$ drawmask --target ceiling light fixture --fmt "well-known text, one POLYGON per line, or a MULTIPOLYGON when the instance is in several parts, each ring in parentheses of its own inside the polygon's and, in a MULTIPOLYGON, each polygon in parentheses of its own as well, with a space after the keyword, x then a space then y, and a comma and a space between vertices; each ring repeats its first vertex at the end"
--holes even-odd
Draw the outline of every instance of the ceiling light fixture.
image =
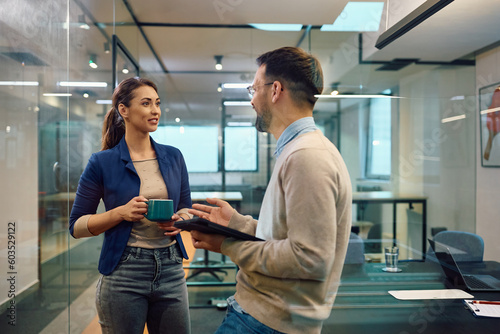
POLYGON ((108 84, 105 82, 74 82, 62 81, 57 83, 59 84, 57 85, 64 87, 81 87, 85 88, 88 87, 99 88, 103 88, 107 87, 108 84))
POLYGON ((80 28, 82 29, 89 30, 90 28, 90 26, 86 23, 85 16, 86 15, 82 14, 78 16, 78 23, 80 28))
POLYGON ((104 45, 104 52, 107 54, 111 53, 110 52, 110 44, 109 42, 105 42, 104 45))
POLYGON ((330 99, 334 98, 335 99, 341 99, 345 98, 350 99, 374 98, 391 98, 393 99, 402 98, 402 97, 387 95, 376 95, 378 94, 372 95, 366 95, 360 94, 362 95, 350 94, 342 94, 332 95, 328 94, 330 95, 315 95, 316 98, 323 99, 330 99))
POLYGON ((94 69, 98 68, 98 66, 96 62, 96 60, 97 56, 95 54, 91 54, 89 60, 89 66, 94 69))
POLYGON ((466 116, 464 113, 463 115, 459 115, 442 119, 441 122, 442 123, 446 123, 455 121, 463 119, 467 118, 466 117, 466 116))
POLYGON ((219 93, 222 92, 222 84, 219 84, 217 89, 217 93, 218 91, 219 93))
POLYGON ((237 126, 242 127, 253 126, 253 123, 251 122, 227 122, 227 126, 237 126))
POLYGON ((251 83, 225 83, 222 85, 224 89, 245 89, 249 86, 253 84, 251 83))
POLYGON ((500 111, 500 107, 495 108, 482 110, 481 109, 480 114, 483 115, 494 112, 500 111))
POLYGON ((39 86, 39 82, 35 81, 0 81, 0 86, 39 86))
POLYGON ((50 97, 69 97, 73 95, 70 93, 44 93, 43 96, 50 97))
POLYGON ((129 70, 126 64, 124 64, 122 69, 122 73, 127 74, 129 73, 129 70))
POLYGON ((105 105, 112 105, 112 100, 96 100, 96 104, 105 105))
POLYGON ((224 106, 251 106, 251 105, 250 101, 224 101, 224 106))
POLYGON ((222 70, 222 66, 221 61, 223 57, 222 55, 215 55, 214 57, 216 62, 215 67, 216 70, 218 71, 222 70))

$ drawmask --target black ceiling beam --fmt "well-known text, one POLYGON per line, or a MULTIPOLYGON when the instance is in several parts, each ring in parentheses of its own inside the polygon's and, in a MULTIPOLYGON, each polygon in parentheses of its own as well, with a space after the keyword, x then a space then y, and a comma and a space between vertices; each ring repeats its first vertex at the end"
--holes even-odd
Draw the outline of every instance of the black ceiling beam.
MULTIPOLYGON (((296 47, 300 47, 300 46, 305 38, 306 36, 310 36, 310 32, 312 28, 312 25, 308 25, 301 36, 297 44, 296 43, 296 47)), ((309 45, 310 47, 310 42, 309 45)))
POLYGON ((132 18, 142 35, 145 41, 149 47, 154 56, 158 62, 164 73, 169 73, 168 69, 166 67, 163 63, 161 59, 156 52, 149 40, 147 36, 142 28, 142 26, 138 20, 137 19, 130 5, 127 0, 123 0, 123 2, 132 18))

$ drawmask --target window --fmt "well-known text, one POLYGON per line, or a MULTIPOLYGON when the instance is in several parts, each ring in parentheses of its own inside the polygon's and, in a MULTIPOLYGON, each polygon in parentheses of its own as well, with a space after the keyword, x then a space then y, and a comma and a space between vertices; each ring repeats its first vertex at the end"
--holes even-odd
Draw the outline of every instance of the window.
POLYGON ((389 179, 391 172, 391 99, 378 98, 376 99, 371 99, 370 104, 368 122, 368 133, 367 140, 366 170, 365 177, 371 179, 389 179))
POLYGON ((182 153, 186 162, 188 172, 215 172, 219 171, 218 164, 219 157, 218 152, 218 126, 159 126, 156 132, 151 133, 151 137, 159 143, 173 146, 179 149, 182 153))
POLYGON ((225 144, 224 148, 225 156, 225 171, 257 171, 257 131, 255 127, 239 126, 225 127, 225 144))

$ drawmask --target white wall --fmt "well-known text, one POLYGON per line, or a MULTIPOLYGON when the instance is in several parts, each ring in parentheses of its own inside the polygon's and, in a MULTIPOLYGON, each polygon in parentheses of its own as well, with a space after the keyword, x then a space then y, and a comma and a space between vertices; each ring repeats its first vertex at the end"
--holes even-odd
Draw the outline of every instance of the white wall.
MULTIPOLYGON (((498 240, 500 233, 500 167, 496 168, 486 168, 481 166, 481 156, 480 137, 481 133, 478 126, 476 138, 476 163, 477 167, 476 188, 477 193, 476 200, 476 233, 483 237, 485 244, 485 260, 500 260, 500 244, 498 240)), ((476 63, 476 79, 477 93, 481 87, 500 82, 500 46, 494 49, 477 56, 476 63)), ((494 145, 500 145, 500 138, 495 138, 494 145)), ((479 113, 479 104, 477 110, 477 116, 479 113)))

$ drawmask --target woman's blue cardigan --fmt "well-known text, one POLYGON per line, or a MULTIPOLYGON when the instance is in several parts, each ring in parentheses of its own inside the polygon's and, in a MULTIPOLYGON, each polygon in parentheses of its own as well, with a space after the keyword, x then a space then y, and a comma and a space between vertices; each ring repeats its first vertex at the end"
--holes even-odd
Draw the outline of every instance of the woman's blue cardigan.
MULTIPOLYGON (((95 214, 102 198, 107 211, 127 203, 134 197, 139 196, 140 184, 140 179, 134 167, 124 137, 118 144, 110 149, 92 154, 79 182, 74 203, 70 216, 70 224, 69 229, 72 236, 75 222, 83 215, 95 214)), ((166 185, 169 197, 173 202, 176 213, 179 209, 191 207, 191 197, 187 170, 183 156, 179 150, 171 146, 159 144, 150 138, 153 147, 156 153, 160 170, 166 185)), ((127 243, 134 222, 123 221, 104 233, 104 239, 98 266, 99 272, 108 276, 117 266, 127 243)), ((187 254, 179 233, 176 237, 184 258, 188 258, 187 254)))

